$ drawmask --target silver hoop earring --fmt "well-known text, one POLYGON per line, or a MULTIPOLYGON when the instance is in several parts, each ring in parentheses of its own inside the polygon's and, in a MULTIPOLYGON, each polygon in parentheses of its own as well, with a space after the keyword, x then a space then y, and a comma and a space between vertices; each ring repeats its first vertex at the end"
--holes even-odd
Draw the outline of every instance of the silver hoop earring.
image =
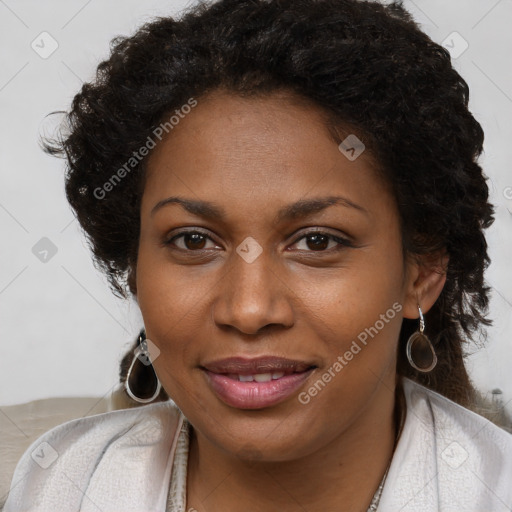
POLYGON ((131 398, 140 403, 150 403, 159 395, 161 388, 161 384, 152 364, 150 353, 147 346, 145 331, 143 328, 139 335, 138 341, 139 345, 134 351, 134 357, 128 370, 125 382, 124 381, 125 390, 131 398), (148 398, 137 396, 132 389, 134 383, 130 384, 130 380, 133 374, 133 368, 137 361, 144 366, 150 373, 148 378, 139 379, 145 383, 152 378, 155 382, 155 390, 152 396, 148 398))
POLYGON ((418 304, 419 315, 420 321, 419 326, 419 330, 412 334, 407 341, 406 350, 407 357, 410 364, 414 369, 423 373, 427 373, 433 370, 437 364, 437 357, 433 346, 429 338, 424 333, 425 324, 423 315, 420 307, 418 304))

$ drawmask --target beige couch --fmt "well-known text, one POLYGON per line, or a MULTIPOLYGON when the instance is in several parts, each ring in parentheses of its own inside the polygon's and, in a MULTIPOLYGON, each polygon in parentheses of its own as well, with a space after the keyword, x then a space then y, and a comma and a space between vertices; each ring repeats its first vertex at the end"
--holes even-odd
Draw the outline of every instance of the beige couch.
MULTIPOLYGON (((80 397, 76 398, 68 397, 43 399, 10 406, 0 406, 0 511, 2 510, 10 489, 12 477, 18 460, 31 443, 41 435, 55 426, 70 420, 118 409, 133 407, 135 403, 126 397, 120 388, 116 388, 109 396, 101 398, 95 397, 80 397)), ((17 482, 12 482, 13 486, 17 482)))

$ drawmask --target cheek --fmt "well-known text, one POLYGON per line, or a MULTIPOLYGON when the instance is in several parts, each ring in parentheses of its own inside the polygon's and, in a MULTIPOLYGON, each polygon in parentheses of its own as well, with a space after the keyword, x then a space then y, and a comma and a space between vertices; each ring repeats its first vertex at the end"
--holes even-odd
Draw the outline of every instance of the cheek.
POLYGON ((184 324, 193 325, 201 319, 198 310, 207 290, 214 285, 212 273, 207 271, 201 271, 199 266, 195 266, 192 271, 190 267, 177 265, 172 263, 165 248, 153 247, 148 243, 140 245, 137 266, 137 299, 145 322, 153 329, 160 325, 159 331, 173 328, 179 330, 184 324))
MULTIPOLYGON (((372 247, 360 249, 340 268, 330 269, 329 273, 319 278, 317 274, 313 280, 310 270, 307 278, 297 278, 295 283, 300 283, 302 290, 296 290, 297 295, 303 295, 306 311, 311 311, 310 318, 318 318, 318 329, 324 324, 326 336, 329 330, 333 333, 343 333, 342 339, 356 336, 365 328, 372 325, 396 303, 400 304, 403 299, 402 281, 403 277, 402 257, 400 249, 391 244, 383 244, 382 248, 372 247)), ((395 320, 397 305, 388 315, 390 322, 400 324, 400 318, 395 320)))
POLYGON ((306 307, 297 319, 297 328, 311 339, 310 350, 323 359, 324 371, 338 361, 335 373, 340 376, 337 381, 353 380, 357 381, 370 373, 381 375, 394 361, 397 342, 401 326, 401 309, 400 296, 392 282, 388 280, 367 279, 359 273, 356 278, 350 276, 319 286, 314 293, 310 293, 304 302, 306 307))
POLYGON ((164 388, 171 398, 181 405, 191 403, 203 410, 208 408, 209 404, 199 390, 200 371, 196 368, 208 342, 212 337, 210 304, 208 298, 218 284, 219 276, 212 269, 177 265, 170 262, 165 249, 140 246, 137 273, 138 302, 143 317, 147 335, 160 349, 160 355, 154 362, 154 367, 164 388))
MULTIPOLYGON (((380 246, 373 246, 361 252, 343 268, 337 269, 330 279, 325 279, 310 286, 307 297, 304 323, 311 335, 316 338, 320 349, 325 357, 325 370, 337 363, 330 373, 336 374, 335 383, 331 386, 331 392, 347 385, 351 388, 363 385, 365 380, 373 382, 377 375, 382 377, 394 368, 397 344, 402 322, 402 258, 400 245, 385 242, 380 246)), ((324 397, 329 400, 330 392, 324 397)))
POLYGON ((194 309, 194 303, 197 304, 197 294, 194 286, 187 286, 181 283, 175 266, 171 265, 161 257, 162 249, 152 249, 141 246, 139 250, 136 279, 137 279, 137 301, 143 317, 147 337, 158 346, 160 353, 154 364, 155 369, 167 393, 171 395, 172 387, 169 380, 174 380, 173 376, 179 376, 184 368, 184 360, 195 328, 200 324, 201 320, 194 309))

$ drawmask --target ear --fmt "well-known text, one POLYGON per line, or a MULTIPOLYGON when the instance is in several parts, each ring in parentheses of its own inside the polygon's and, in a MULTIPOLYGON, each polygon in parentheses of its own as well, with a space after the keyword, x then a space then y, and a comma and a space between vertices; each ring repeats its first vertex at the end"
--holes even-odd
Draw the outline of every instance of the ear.
POLYGON ((406 264, 406 272, 403 305, 403 314, 404 318, 414 319, 419 318, 418 304, 424 314, 429 311, 440 295, 446 281, 446 273, 449 261, 449 257, 445 250, 429 254, 408 256, 406 264))

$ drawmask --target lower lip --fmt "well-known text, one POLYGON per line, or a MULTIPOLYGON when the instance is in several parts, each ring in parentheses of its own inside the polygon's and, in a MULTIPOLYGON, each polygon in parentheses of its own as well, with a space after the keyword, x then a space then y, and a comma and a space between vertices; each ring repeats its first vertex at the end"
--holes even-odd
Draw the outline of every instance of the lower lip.
POLYGON ((211 388, 222 401, 230 406, 241 409, 259 409, 277 404, 283 401, 296 392, 310 376, 315 368, 309 370, 304 372, 290 374, 268 382, 242 382, 221 374, 217 374, 207 370, 203 370, 207 376, 207 380, 211 388))

